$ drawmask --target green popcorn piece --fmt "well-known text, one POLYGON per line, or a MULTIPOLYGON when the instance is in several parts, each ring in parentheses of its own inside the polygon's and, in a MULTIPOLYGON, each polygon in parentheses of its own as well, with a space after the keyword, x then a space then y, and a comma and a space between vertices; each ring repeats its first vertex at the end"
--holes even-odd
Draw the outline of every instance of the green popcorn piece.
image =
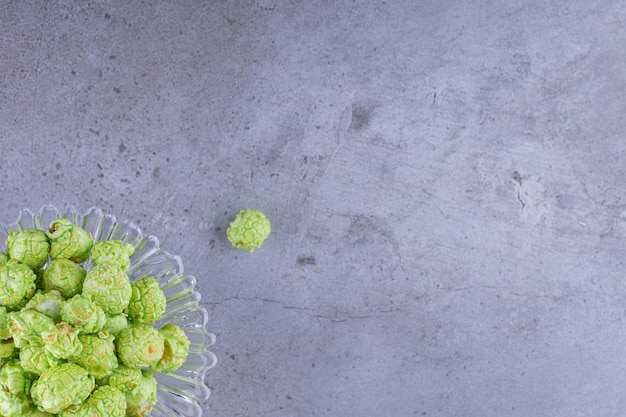
POLYGON ((102 330, 106 321, 106 316, 102 308, 90 299, 83 295, 77 294, 63 303, 61 310, 61 316, 62 320, 73 325, 86 333, 95 333, 102 330))
POLYGON ((33 270, 38 270, 45 265, 48 259, 48 255, 50 248, 50 244, 45 232, 39 229, 32 228, 19 231, 13 230, 9 232, 6 242, 8 256, 12 259, 17 261, 27 266, 33 270))
POLYGON ((129 243, 125 243, 119 240, 106 240, 104 241, 99 241, 94 244, 91 254, 91 260, 94 265, 109 264, 114 264, 120 267, 124 272, 130 267, 130 258, 133 254, 135 249, 133 245, 129 243))
POLYGON ((87 334, 78 336, 82 345, 82 349, 81 353, 72 357, 73 361, 87 370, 94 378, 99 379, 106 377, 110 372, 118 366, 118 360, 115 351, 115 346, 113 342, 113 336, 104 333, 100 335, 93 335, 87 334))
POLYGON ((127 366, 141 368, 147 368, 157 362, 162 357, 164 349, 164 341, 163 337, 156 329, 151 326, 143 324, 134 324, 120 332, 115 342, 119 360, 127 366))
POLYGON ((122 364, 113 370, 105 377, 97 381, 99 385, 109 385, 119 390, 124 393, 128 393, 134 390, 141 382, 142 376, 142 372, 140 368, 130 367, 122 364))
POLYGON ((70 362, 67 362, 51 368, 43 372, 37 381, 33 383, 31 390, 31 396, 34 403, 42 410, 50 413, 57 414, 68 407, 82 404, 89 396, 95 387, 95 380, 85 369, 78 365, 70 362))
POLYGON ((66 322, 60 322, 55 325, 54 330, 41 332, 41 337, 45 345, 46 350, 53 356, 58 359, 70 359, 80 354, 83 348, 82 344, 79 338, 79 330, 73 327, 66 322))
POLYGON ((42 333, 55 331, 55 324, 52 318, 35 310, 22 310, 17 312, 12 312, 8 314, 8 319, 9 329, 15 345, 18 349, 27 343, 42 343, 42 333))
POLYGON ((129 323, 127 316, 123 312, 118 314, 112 315, 105 314, 106 320, 102 331, 105 331, 115 337, 117 337, 120 331, 128 327, 129 323))
POLYGON ((29 393, 31 385, 31 380, 18 361, 14 359, 6 362, 0 370, 0 415, 8 417, 20 417, 24 415, 24 411, 29 409, 30 405, 29 393))
POLYGON ((4 391, 0 391, 0 415, 4 417, 23 417, 26 411, 30 409, 31 405, 28 395, 13 395, 4 391))
POLYGON ((119 266, 112 264, 95 265, 87 274, 83 283, 83 290, 82 295, 90 298, 103 309, 105 313, 112 315, 122 313, 128 306, 132 292, 130 280, 123 270, 119 266))
POLYGON ((157 382, 151 372, 147 371, 143 371, 140 385, 131 392, 126 394, 126 417, 143 417, 148 415, 152 410, 157 401, 157 382))
POLYGON ((164 353, 160 360, 153 365, 150 369, 155 372, 164 373, 170 373, 175 371, 183 365, 188 357, 190 342, 184 330, 172 323, 168 323, 159 330, 159 333, 164 337, 164 353))
POLYGON ((73 261, 77 263, 82 263, 89 257, 89 253, 93 245, 93 236, 82 228, 74 224, 69 220, 65 218, 60 218, 51 222, 47 235, 50 240, 50 256, 54 259, 65 258, 73 261))
POLYGON ((0 266, 0 303, 10 309, 18 308, 21 304, 34 295, 36 289, 35 284, 36 275, 29 267, 16 261, 11 259, 4 264, 0 266))
POLYGON ((103 386, 97 388, 90 396, 84 406, 89 409, 89 416, 125 417, 127 407, 125 394, 111 386, 103 386))
POLYGON ((19 351, 20 364, 25 371, 38 376, 45 371, 60 364, 60 360, 50 354, 43 343, 25 343, 19 351))
POLYGON ((51 291, 43 292, 39 291, 27 302, 23 309, 31 309, 37 311, 50 317, 56 322, 61 321, 61 309, 64 299, 60 292, 53 290, 51 291))
POLYGON ((270 222, 264 214, 257 210, 249 209, 245 209, 240 211, 232 222, 227 230, 227 235, 228 239, 234 247, 252 252, 261 246, 264 241, 270 234, 271 230, 271 226, 270 222))
POLYGON ((144 277, 131 284, 132 290, 132 294, 126 312, 133 322, 147 324, 151 324, 159 320, 165 311, 167 302, 163 291, 156 280, 150 277, 144 277))
POLYGON ((77 294, 81 293, 83 282, 86 276, 86 272, 83 266, 69 259, 59 258, 50 262, 43 272, 41 283, 42 288, 47 291, 52 290, 58 290, 64 297, 69 298, 77 294))
POLYGON ((3 391, 13 395, 23 395, 28 393, 31 385, 31 381, 17 359, 12 359, 4 364, 0 370, 0 391, 3 391))

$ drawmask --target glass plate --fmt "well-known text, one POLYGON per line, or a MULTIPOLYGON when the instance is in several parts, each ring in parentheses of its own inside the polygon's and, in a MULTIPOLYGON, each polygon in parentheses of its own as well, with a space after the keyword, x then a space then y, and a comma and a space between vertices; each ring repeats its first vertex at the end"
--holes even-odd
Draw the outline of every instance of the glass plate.
MULTIPOLYGON (((187 362, 172 374, 154 374, 158 384, 158 402, 149 416, 156 417, 200 417, 203 413, 200 403, 209 397, 210 392, 204 381, 205 373, 216 364, 216 356, 208 349, 215 341, 215 336, 207 330, 208 315, 206 310, 199 305, 201 295, 196 289, 196 279, 192 276, 184 276, 182 258, 162 250, 156 237, 152 236, 144 236, 139 227, 129 220, 118 222, 115 216, 103 213, 100 208, 94 207, 81 214, 70 206, 63 211, 47 204, 37 212, 26 209, 22 209, 17 220, 9 224, 0 224, 0 239, 2 250, 6 252, 5 242, 10 230, 21 230, 31 228, 46 230, 54 219, 64 217, 91 233, 95 241, 114 239, 134 244, 135 249, 128 272, 131 282, 148 275, 157 279, 166 296, 167 308, 161 319, 153 325, 158 329, 167 323, 173 323, 184 329, 191 342, 187 362)), ((87 260, 83 265, 88 271, 92 265, 87 260)))

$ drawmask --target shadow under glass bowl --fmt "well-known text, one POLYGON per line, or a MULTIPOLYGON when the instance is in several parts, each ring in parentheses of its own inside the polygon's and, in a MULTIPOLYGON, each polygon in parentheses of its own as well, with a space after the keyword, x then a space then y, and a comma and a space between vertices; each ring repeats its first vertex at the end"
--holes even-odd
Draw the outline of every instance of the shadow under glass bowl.
MULTIPOLYGON (((161 250, 158 238, 151 236, 145 236, 137 225, 130 220, 118 221, 115 216, 105 213, 99 208, 93 207, 85 212, 78 212, 72 207, 61 210, 47 204, 37 212, 22 208, 16 221, 9 224, 0 224, 0 241, 3 245, 2 251, 6 251, 4 244, 10 230, 21 230, 32 228, 47 230, 51 222, 57 218, 64 217, 91 233, 95 241, 116 239, 132 244, 135 248, 127 274, 132 282, 142 277, 149 276, 155 278, 166 295, 167 307, 161 319, 152 325, 158 329, 168 323, 176 324, 185 331, 191 343, 187 360, 177 371, 169 374, 154 374, 158 384, 158 402, 149 416, 156 417, 200 417, 203 413, 201 402, 209 398, 210 391, 204 382, 206 372, 216 364, 217 358, 208 348, 215 342, 215 336, 207 330, 208 316, 207 311, 199 305, 201 295, 196 289, 196 279, 192 276, 184 276, 181 257, 161 250)), ((89 260, 82 264, 88 271, 92 266, 89 260)))

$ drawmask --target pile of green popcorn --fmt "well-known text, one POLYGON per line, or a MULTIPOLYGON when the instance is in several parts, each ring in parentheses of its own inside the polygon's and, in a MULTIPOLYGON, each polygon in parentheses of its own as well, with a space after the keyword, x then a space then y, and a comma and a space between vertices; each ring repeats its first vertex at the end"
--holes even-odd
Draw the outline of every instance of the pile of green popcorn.
POLYGON ((160 319, 166 308, 166 297, 154 277, 143 277, 131 283, 127 273, 134 246, 118 240, 94 241, 90 233, 65 218, 58 218, 51 223, 47 231, 34 228, 10 232, 6 241, 6 253, 0 253, 0 417, 40 417, 57 415, 64 417, 137 417, 149 415, 157 401, 157 382, 152 373, 171 373, 186 361, 190 342, 183 329, 170 323, 157 330, 152 324, 160 319), (87 272, 85 265, 92 266, 87 272))

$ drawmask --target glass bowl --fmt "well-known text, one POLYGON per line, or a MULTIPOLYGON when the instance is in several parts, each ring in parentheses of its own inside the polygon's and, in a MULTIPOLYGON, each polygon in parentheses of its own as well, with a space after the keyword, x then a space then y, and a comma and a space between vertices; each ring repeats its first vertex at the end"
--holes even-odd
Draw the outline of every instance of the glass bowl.
MULTIPOLYGON (((139 227, 129 220, 118 222, 115 216, 103 213, 100 208, 94 207, 83 213, 78 212, 71 206, 62 211, 53 206, 46 205, 37 212, 26 209, 22 209, 17 220, 9 224, 0 224, 0 239, 2 250, 6 252, 5 242, 10 230, 21 230, 31 228, 46 230, 55 218, 65 217, 92 234, 94 241, 114 239, 134 244, 135 248, 127 274, 131 281, 149 275, 157 279, 166 296, 167 308, 161 319, 153 325, 158 329, 167 323, 174 323, 185 331, 191 342, 187 362, 175 372, 168 374, 154 374, 158 384, 158 402, 151 411, 150 417, 200 417, 203 413, 200 403, 209 397, 210 392, 204 381, 205 373, 216 364, 216 356, 208 349, 215 341, 215 336, 207 330, 208 315, 206 310, 199 305, 200 295, 196 288, 196 278, 183 275, 183 266, 181 258, 162 250, 158 239, 153 236, 144 236, 139 227)), ((87 261, 82 265, 88 270, 93 266, 87 261)))

